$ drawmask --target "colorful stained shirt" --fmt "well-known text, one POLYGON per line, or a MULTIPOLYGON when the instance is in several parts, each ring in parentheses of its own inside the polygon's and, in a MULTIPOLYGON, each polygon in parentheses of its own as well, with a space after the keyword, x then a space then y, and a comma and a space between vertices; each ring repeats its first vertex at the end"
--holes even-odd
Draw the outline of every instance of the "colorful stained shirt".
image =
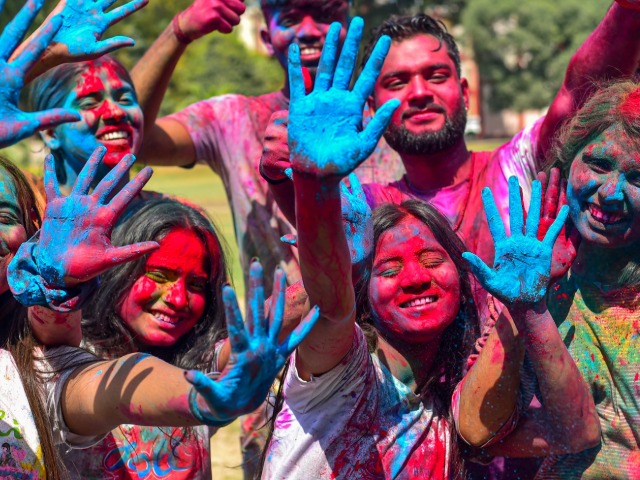
POLYGON ((435 415, 431 399, 419 397, 399 381, 369 352, 363 332, 356 325, 352 349, 334 369, 309 381, 302 380, 297 373, 293 355, 284 386, 284 404, 276 419, 274 433, 267 453, 262 479, 346 479, 350 480, 380 478, 407 479, 446 479, 449 473, 450 449, 449 426, 446 420, 435 415))
POLYGON ((471 152, 470 176, 458 184, 429 192, 418 193, 412 190, 405 176, 400 180, 387 185, 378 183, 363 186, 369 205, 374 208, 384 203, 398 203, 411 198, 428 202, 446 216, 469 250, 491 265, 494 257, 494 243, 489 230, 482 201, 481 192, 484 187, 491 187, 499 212, 506 222, 505 227, 509 233, 508 210, 508 178, 515 175, 519 178, 524 195, 525 205, 530 200, 531 182, 535 179, 541 161, 538 157, 537 145, 544 116, 528 128, 521 131, 508 142, 492 152, 471 152))
MULTIPOLYGON (((17 367, 11 354, 6 350, 0 348, 0 479, 46 480, 46 475, 40 439, 26 394, 17 367)), ((68 378, 78 366, 95 360, 95 357, 82 350, 72 357, 66 357, 67 347, 57 347, 42 353, 39 349, 35 355, 36 362, 35 369, 43 374, 41 395, 43 404, 50 420, 54 443, 65 435, 59 429, 58 419, 61 418, 61 394, 68 378), (50 375, 46 372, 56 372, 50 375), (65 358, 64 363, 59 360, 65 358)), ((86 446, 96 442, 99 438, 73 435, 68 439, 79 445, 86 446)))
MULTIPOLYGON (((189 428, 173 427, 154 427, 123 424, 102 437, 100 441, 87 448, 79 446, 74 441, 65 441, 59 450, 72 480, 162 480, 211 480, 210 439, 217 429, 203 425, 189 428)), ((212 361, 213 369, 217 372, 217 357, 225 341, 221 340, 215 344, 212 361)), ((69 432, 63 418, 59 430, 69 432)), ((84 343, 85 347, 91 349, 91 345, 84 343)))
POLYGON ((0 349, 0 479, 46 479, 41 446, 39 437, 24 388, 12 356, 8 351, 0 349))
POLYGON ((122 425, 109 433, 100 443, 89 448, 81 449, 65 449, 61 453, 71 478, 81 480, 114 480, 118 479, 155 480, 163 479, 170 480, 211 480, 210 437, 209 428, 205 426, 194 427, 188 435, 183 428, 159 427, 149 427, 133 425, 122 425))
POLYGON ((571 272, 548 293, 548 306, 568 350, 592 392, 602 431, 601 447, 588 450, 579 454, 548 457, 539 472, 538 478, 587 479, 640 479, 640 287, 613 290, 602 288, 571 272))
MULTIPOLYGON (((289 285, 298 282, 300 275, 296 249, 280 240, 284 234, 296 233, 277 206, 266 181, 259 174, 259 163, 263 149, 263 138, 271 116, 276 111, 288 109, 289 100, 279 91, 260 96, 224 95, 200 101, 169 117, 181 123, 188 131, 194 144, 198 161, 209 165, 222 179, 233 216, 236 239, 239 246, 240 258, 247 286, 250 258, 259 257, 265 270, 265 291, 270 291, 274 268, 279 264, 286 272, 289 285)), ((382 140, 375 152, 356 172, 363 183, 376 182, 386 184, 401 177, 405 170, 397 154, 382 140)))

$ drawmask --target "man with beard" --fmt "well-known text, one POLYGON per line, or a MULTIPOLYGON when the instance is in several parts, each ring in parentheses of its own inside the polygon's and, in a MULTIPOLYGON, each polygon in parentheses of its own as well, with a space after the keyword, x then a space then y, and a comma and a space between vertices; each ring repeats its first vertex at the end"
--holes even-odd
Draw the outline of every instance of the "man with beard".
MULTIPOLYGON (((232 94, 209 98, 191 105, 179 112, 156 120, 160 105, 176 63, 190 42, 213 31, 230 32, 245 9, 242 0, 194 0, 190 7, 176 15, 171 23, 132 70, 132 76, 145 117, 145 133, 143 146, 138 159, 152 165, 191 165, 196 161, 208 164, 223 181, 232 212, 246 286, 251 257, 259 257, 265 269, 265 291, 270 291, 274 268, 279 265, 286 272, 288 282, 295 283, 300 277, 296 249, 280 241, 281 236, 292 233, 293 229, 279 210, 258 168, 263 146, 264 133, 273 112, 288 109, 289 89, 286 66, 289 46, 294 43, 300 46, 302 62, 313 78, 330 24, 335 21, 342 24, 341 41, 347 30, 349 0, 260 0, 267 27, 260 32, 268 50, 279 62, 285 73, 285 81, 282 90, 255 97, 232 94)), ((400 178, 404 170, 398 156, 382 141, 376 154, 359 167, 357 173, 363 182, 387 183, 400 178)), ((270 178, 271 182, 279 182, 279 178, 270 178)))
POLYGON ((490 265, 493 261, 494 251, 482 203, 481 190, 490 186, 503 220, 508 218, 508 177, 517 175, 523 188, 527 205, 531 181, 544 166, 547 151, 559 126, 576 111, 594 88, 597 80, 633 74, 640 58, 640 44, 637 32, 640 22, 639 2, 622 2, 613 4, 603 20, 572 58, 562 88, 556 96, 546 116, 519 133, 507 143, 492 152, 469 152, 464 139, 469 93, 467 81, 461 77, 459 52, 455 41, 440 23, 425 15, 390 19, 377 28, 365 52, 365 62, 377 38, 389 34, 393 42, 369 102, 372 111, 392 98, 401 101, 385 134, 388 144, 401 155, 406 172, 402 179, 387 185, 371 184, 364 186, 369 204, 373 207, 386 202, 398 203, 407 198, 415 198, 430 202, 446 215, 469 249, 490 265))

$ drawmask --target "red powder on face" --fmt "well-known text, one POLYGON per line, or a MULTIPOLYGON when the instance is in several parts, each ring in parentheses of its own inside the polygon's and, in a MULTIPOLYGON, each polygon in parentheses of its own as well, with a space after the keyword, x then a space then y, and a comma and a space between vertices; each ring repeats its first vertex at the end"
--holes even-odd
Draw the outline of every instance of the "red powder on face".
POLYGON ((640 118, 640 89, 636 89, 636 90, 629 94, 625 100, 620 107, 620 111, 624 117, 630 120, 634 120, 640 118))

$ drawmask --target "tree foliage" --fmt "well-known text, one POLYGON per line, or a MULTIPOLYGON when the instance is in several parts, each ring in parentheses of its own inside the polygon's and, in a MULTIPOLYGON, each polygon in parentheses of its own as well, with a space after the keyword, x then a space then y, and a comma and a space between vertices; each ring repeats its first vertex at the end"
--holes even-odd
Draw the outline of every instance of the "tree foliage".
POLYGON ((580 0, 539 0, 533 1, 511 0, 469 0, 461 18, 466 32, 473 46, 475 60, 479 67, 481 80, 484 86, 489 86, 488 104, 495 111, 507 108, 520 112, 529 109, 543 108, 549 105, 561 85, 570 58, 603 17, 610 2, 601 1, 595 2, 580 0))
MULTIPOLYGON (((255 95, 279 89, 283 83, 283 72, 277 61, 255 52, 249 51, 235 33, 228 35, 214 33, 200 39, 191 44, 180 61, 173 76, 162 106, 161 114, 171 113, 196 101, 216 95, 233 92, 249 95, 255 95)), ((120 50, 114 55, 131 69, 169 23, 174 15, 189 5, 191 0, 163 0, 150 2, 147 6, 108 30, 108 37, 116 35, 126 35, 137 41, 134 47, 120 50)), ((23 4, 22 1, 7 2, 0 18, 0 25, 4 26, 18 11, 23 4)), ((34 23, 34 28, 42 22, 46 16, 55 7, 56 1, 48 1, 34 23)), ((112 9, 127 2, 120 0, 112 9)), ((249 1, 249 5, 257 3, 249 1)))

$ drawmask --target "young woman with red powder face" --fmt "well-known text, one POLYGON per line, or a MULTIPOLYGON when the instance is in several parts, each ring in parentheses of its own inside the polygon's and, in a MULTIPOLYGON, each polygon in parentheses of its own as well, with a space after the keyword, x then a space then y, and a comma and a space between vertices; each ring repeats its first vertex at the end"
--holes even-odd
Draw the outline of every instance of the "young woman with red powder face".
MULTIPOLYGON (((225 361, 217 362, 226 334, 221 292, 228 276, 223 251, 210 221, 197 211, 174 200, 163 199, 136 203, 127 213, 111 234, 113 243, 119 245, 155 240, 161 247, 144 258, 115 267, 101 276, 98 289, 83 312, 83 340, 86 347, 103 358, 116 358, 136 351, 151 354, 181 368, 202 370, 206 372, 220 371, 228 356, 228 348, 224 348, 225 361)), ((205 426, 183 429, 122 425, 92 448, 66 452, 63 458, 73 478, 93 479, 137 476, 141 478, 158 478, 159 472, 165 472, 175 479, 210 479, 209 438, 214 431, 205 426)))
MULTIPOLYGON (((0 271, 0 294, 2 298, 0 316, 0 400, 6 455, 11 454, 0 466, 0 475, 13 478, 56 479, 68 477, 54 446, 63 443, 79 448, 93 444, 118 425, 132 421, 144 425, 168 425, 188 427, 225 424, 241 413, 253 410, 263 399, 288 353, 269 348, 278 333, 270 327, 279 323, 275 314, 268 325, 254 317, 254 325, 262 325, 250 333, 238 322, 239 314, 233 312, 233 294, 227 286, 223 291, 225 306, 231 312, 229 325, 233 355, 226 372, 214 381, 195 371, 189 372, 140 351, 104 362, 84 350, 69 346, 48 348, 38 343, 32 332, 40 329, 37 320, 27 321, 27 310, 12 297, 12 292, 28 305, 44 305, 67 312, 74 305, 81 308, 84 287, 77 283, 78 274, 86 281, 103 269, 138 257, 159 247, 155 242, 113 248, 109 239, 112 223, 150 177, 150 169, 144 170, 109 202, 103 201, 120 181, 117 174, 99 184, 90 196, 80 190, 89 188, 92 178, 85 176, 69 197, 60 197, 55 186, 47 189, 48 202, 42 223, 32 193, 20 171, 7 160, 0 158, 0 271), (252 391, 251 384, 258 386, 256 394, 247 405, 237 393, 252 391), (237 412, 228 412, 227 407, 240 407, 237 412), (27 241, 40 226, 40 234, 27 241)), ((170 471, 165 464, 153 463, 153 474, 170 471)), ((133 164, 130 158, 116 168, 121 175, 133 164)), ((53 178, 53 161, 48 161, 45 178, 53 178)), ((279 306, 274 309, 282 312, 284 297, 282 293, 279 306)), ((279 277, 280 290, 284 292, 284 277, 279 277)), ((67 323, 68 312, 60 317, 67 323)), ((260 271, 255 286, 260 287, 260 271)), ((58 326, 66 331, 66 323, 58 326)))
POLYGON ((640 289, 640 82, 627 81, 602 86, 566 126, 558 138, 553 152, 555 163, 567 180, 567 199, 573 224, 581 238, 576 257, 568 273, 549 294, 547 301, 555 321, 581 374, 589 386, 594 400, 602 431, 602 446, 577 455, 550 458, 542 465, 541 478, 606 478, 635 479, 640 475, 640 289))
POLYGON ((25 109, 32 111, 53 108, 64 108, 77 111, 81 116, 81 121, 68 123, 39 132, 56 161, 56 172, 63 191, 70 189, 85 163, 96 148, 101 145, 108 149, 96 178, 96 183, 127 154, 136 154, 141 147, 143 135, 143 115, 137 99, 133 83, 126 68, 113 57, 107 55, 95 60, 60 65, 39 76, 28 85, 25 98, 25 109))

